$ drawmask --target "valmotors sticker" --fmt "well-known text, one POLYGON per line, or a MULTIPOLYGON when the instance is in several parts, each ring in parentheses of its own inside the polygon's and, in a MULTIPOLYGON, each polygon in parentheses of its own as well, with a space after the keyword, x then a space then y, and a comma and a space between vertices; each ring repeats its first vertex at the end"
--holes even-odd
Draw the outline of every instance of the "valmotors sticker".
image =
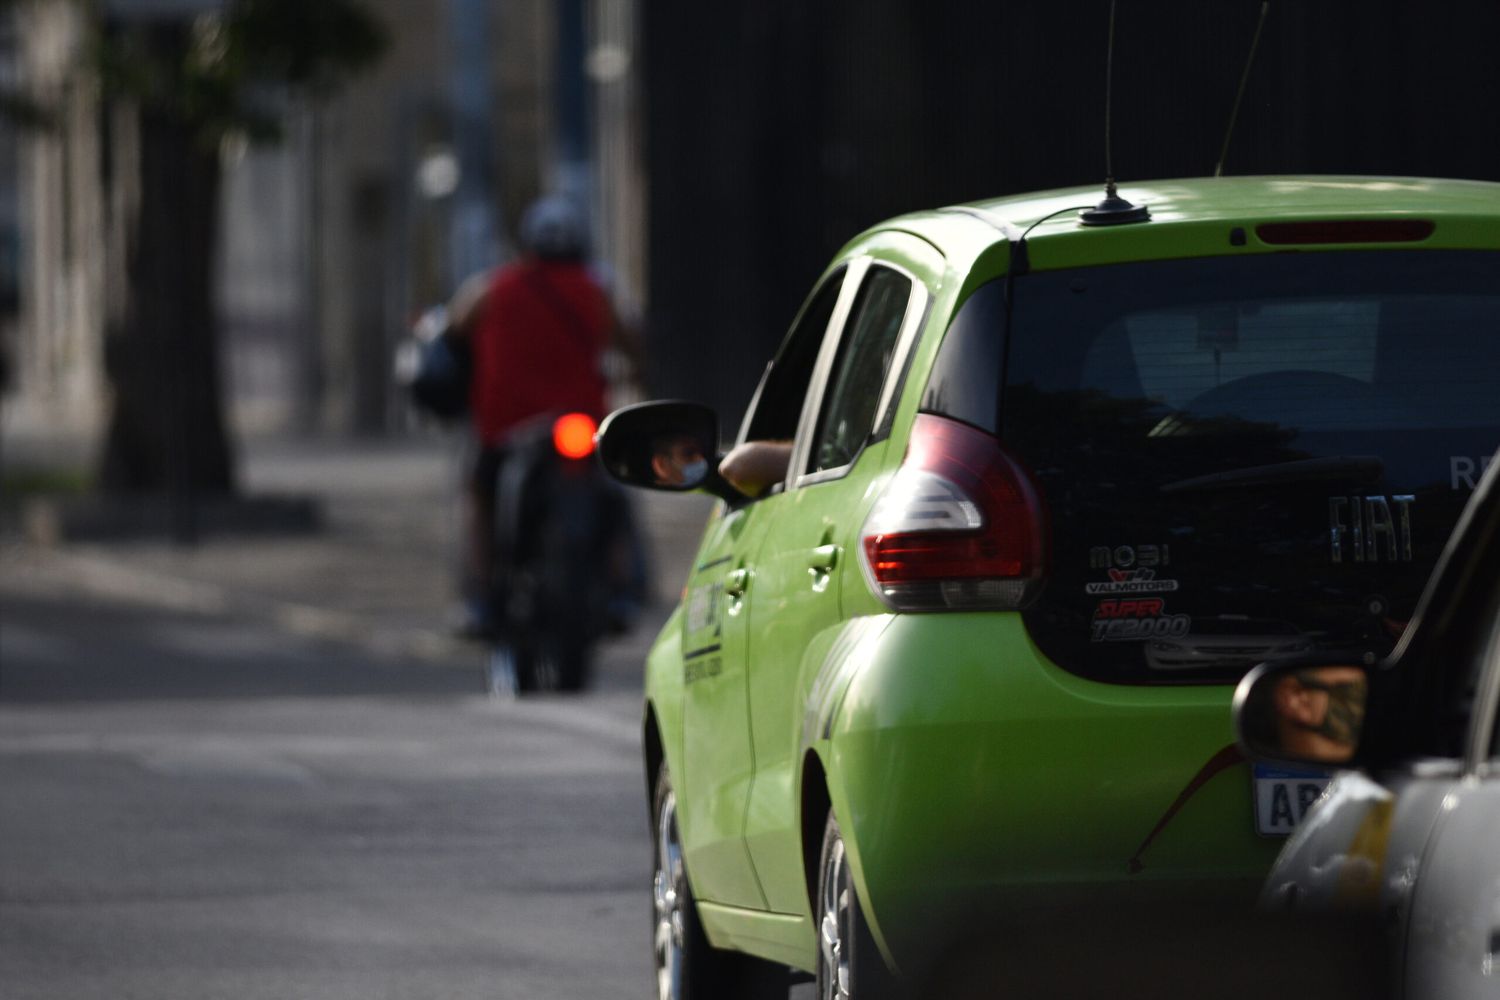
POLYGON ((1183 637, 1191 630, 1191 618, 1187 615, 1166 613, 1165 604, 1160 598, 1112 599, 1102 600, 1095 610, 1091 624, 1091 642, 1141 641, 1154 638, 1183 637))
POLYGON ((1093 595, 1169 593, 1177 591, 1180 585, 1176 579, 1157 579, 1155 569, 1109 569, 1109 581, 1097 581, 1086 584, 1086 593, 1093 595))

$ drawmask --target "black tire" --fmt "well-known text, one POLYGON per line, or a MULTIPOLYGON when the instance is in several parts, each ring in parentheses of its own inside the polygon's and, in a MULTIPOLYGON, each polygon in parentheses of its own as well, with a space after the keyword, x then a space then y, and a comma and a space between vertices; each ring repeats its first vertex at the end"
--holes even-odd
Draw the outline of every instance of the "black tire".
POLYGON ((528 642, 519 642, 514 645, 516 688, 516 694, 534 693, 543 688, 544 682, 540 668, 541 664, 536 650, 528 642))
POLYGON ((897 995, 896 983, 876 945, 853 882, 838 821, 831 808, 826 821, 819 861, 819 876, 816 903, 815 926, 818 936, 817 995, 820 1000, 887 1000, 897 995))
POLYGON ((571 640, 560 639, 555 641, 553 651, 557 664, 557 690, 564 692, 580 692, 588 686, 591 670, 591 644, 586 640, 575 639, 571 640))
POLYGON ((705 936, 687 876, 677 833, 675 796, 665 761, 659 767, 653 795, 652 826, 655 875, 653 890, 653 955, 658 987, 658 1000, 785 1000, 790 989, 790 969, 734 951, 715 949, 705 936))

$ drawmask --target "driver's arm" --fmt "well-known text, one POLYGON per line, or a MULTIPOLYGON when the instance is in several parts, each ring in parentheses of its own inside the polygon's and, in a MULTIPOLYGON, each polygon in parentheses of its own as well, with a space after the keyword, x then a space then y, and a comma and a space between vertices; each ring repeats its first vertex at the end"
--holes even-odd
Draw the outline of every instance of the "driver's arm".
POLYGON ((793 446, 791 441, 749 441, 736 446, 719 462, 719 474, 744 495, 751 497, 758 496, 775 483, 783 480, 786 476, 793 446))

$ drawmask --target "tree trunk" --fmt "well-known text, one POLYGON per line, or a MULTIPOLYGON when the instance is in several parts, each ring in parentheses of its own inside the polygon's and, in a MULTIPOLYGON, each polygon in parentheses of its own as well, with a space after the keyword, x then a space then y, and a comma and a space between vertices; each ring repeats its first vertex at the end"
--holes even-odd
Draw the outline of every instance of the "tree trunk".
POLYGON ((168 109, 143 107, 139 113, 139 205, 127 236, 127 301, 120 326, 107 332, 106 363, 113 390, 113 405, 99 481, 106 492, 166 494, 178 510, 190 512, 198 496, 231 494, 235 486, 233 461, 224 423, 214 302, 214 258, 221 173, 217 150, 203 143, 195 130, 168 109))

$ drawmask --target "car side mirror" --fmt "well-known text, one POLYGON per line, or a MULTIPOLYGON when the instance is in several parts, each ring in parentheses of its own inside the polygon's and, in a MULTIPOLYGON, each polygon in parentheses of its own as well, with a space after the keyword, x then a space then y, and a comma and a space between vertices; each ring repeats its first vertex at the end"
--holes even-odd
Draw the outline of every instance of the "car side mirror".
POLYGON ((605 471, 613 478, 628 485, 669 492, 685 492, 700 490, 733 502, 744 498, 718 474, 718 419, 714 410, 701 404, 677 399, 634 404, 612 412, 602 423, 596 436, 597 455, 605 471))
POLYGON ((1357 761, 1369 698, 1370 676, 1369 667, 1341 662, 1303 662, 1260 664, 1241 680, 1234 697, 1232 710, 1238 743, 1251 759, 1317 766, 1345 766, 1357 761))

